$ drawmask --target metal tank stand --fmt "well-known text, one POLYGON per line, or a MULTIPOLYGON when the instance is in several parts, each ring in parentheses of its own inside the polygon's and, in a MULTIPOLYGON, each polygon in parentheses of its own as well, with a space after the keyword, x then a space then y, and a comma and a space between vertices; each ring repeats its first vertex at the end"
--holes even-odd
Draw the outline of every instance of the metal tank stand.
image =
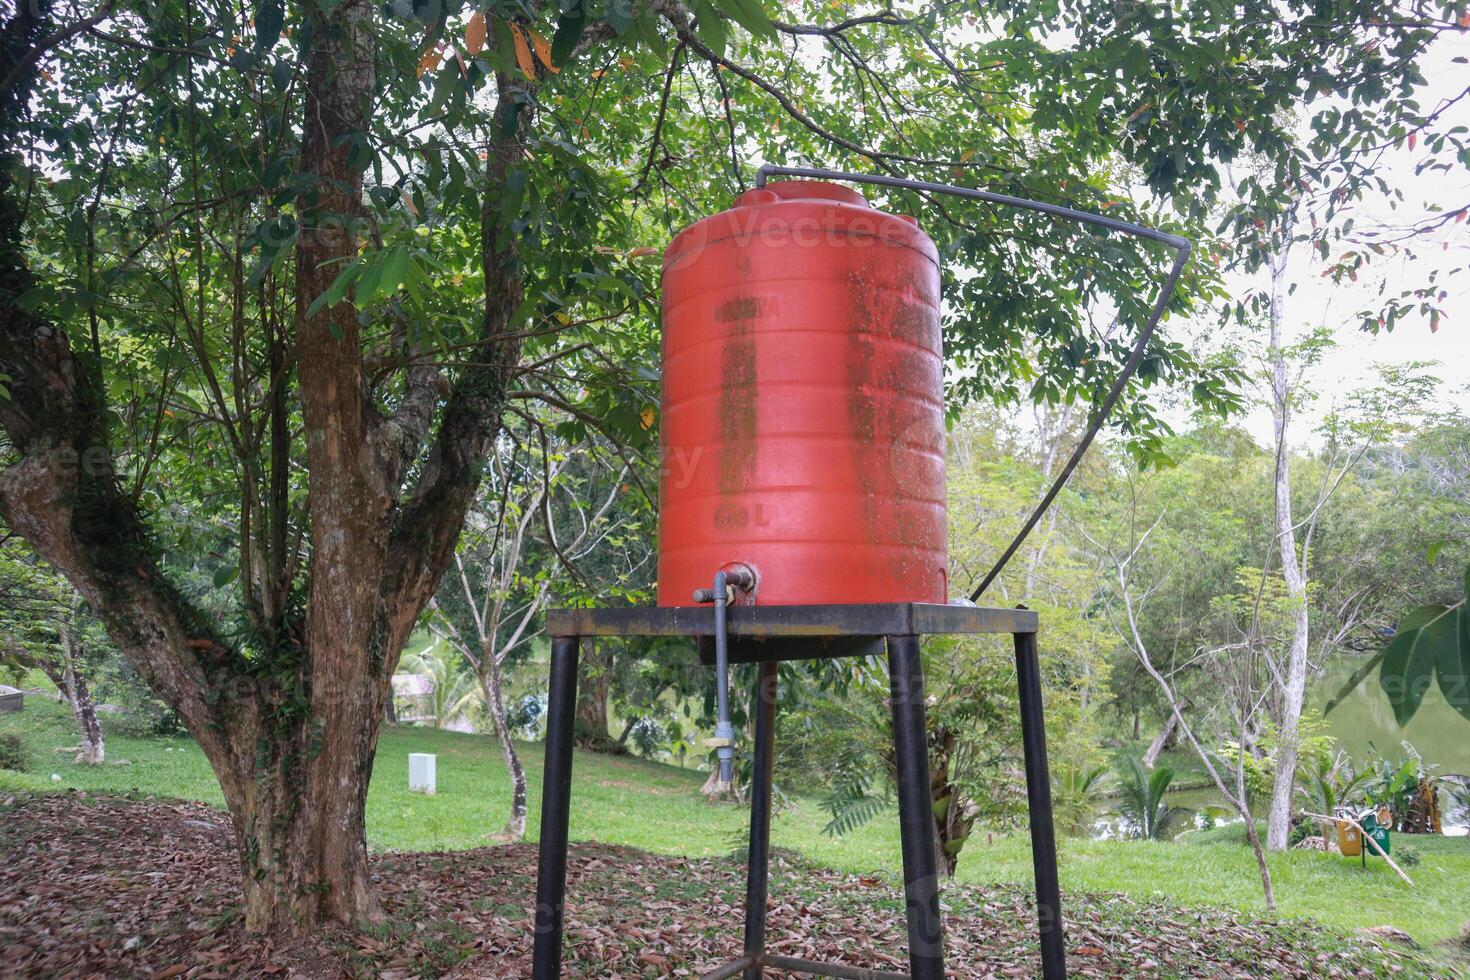
MULTIPOLYGON (((928 762, 920 636, 940 634, 1013 634, 1015 645, 1039 927, 1041 974, 1046 980, 1064 980, 1066 969, 1036 638, 1038 619, 1033 611, 919 603, 861 605, 733 606, 728 609, 729 662, 759 664, 743 957, 703 975, 703 980, 761 980, 767 968, 818 976, 875 980, 943 980, 943 936, 928 762), (773 748, 776 722, 776 662, 880 653, 885 644, 889 663, 910 967, 908 974, 813 962, 769 953, 766 932, 773 748)), ((684 636, 699 640, 703 660, 711 662, 712 617, 708 608, 559 609, 548 613, 548 632, 553 636, 535 920, 533 980, 558 980, 561 975, 573 736, 580 638, 598 636, 684 636)))

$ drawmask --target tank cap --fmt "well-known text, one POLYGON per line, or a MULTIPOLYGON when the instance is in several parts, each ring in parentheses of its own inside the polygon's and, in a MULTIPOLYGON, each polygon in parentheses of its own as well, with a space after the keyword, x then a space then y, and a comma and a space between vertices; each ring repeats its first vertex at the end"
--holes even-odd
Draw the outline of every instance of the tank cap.
POLYGON ((748 191, 736 200, 737 206, 752 204, 770 203, 776 200, 829 200, 862 207, 869 206, 867 200, 860 192, 848 187, 823 181, 788 180, 768 183, 764 188, 748 191), (772 195, 758 200, 752 200, 754 195, 772 195))
POLYGON ((734 205, 738 207, 769 204, 779 200, 778 194, 766 189, 752 189, 743 193, 735 200, 734 205))

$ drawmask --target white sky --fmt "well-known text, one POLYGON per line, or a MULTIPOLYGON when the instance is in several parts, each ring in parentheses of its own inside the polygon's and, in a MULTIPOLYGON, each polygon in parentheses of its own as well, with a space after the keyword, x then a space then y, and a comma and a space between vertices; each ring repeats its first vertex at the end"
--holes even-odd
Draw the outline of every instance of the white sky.
MULTIPOLYGON (((1440 393, 1443 406, 1454 404, 1470 414, 1470 270, 1449 276, 1450 269, 1470 267, 1470 224, 1470 220, 1437 231, 1434 241, 1414 244, 1415 260, 1382 256, 1354 283, 1335 284, 1321 275, 1326 263, 1302 247, 1293 251, 1287 278, 1298 287, 1286 302, 1287 322, 1294 324, 1297 335, 1319 327, 1331 328, 1339 345, 1311 375, 1321 397, 1300 421, 1292 443, 1308 441, 1311 429, 1331 403, 1331 395, 1371 385, 1375 379, 1374 363, 1439 362, 1433 373, 1446 381, 1440 393), (1376 303, 1379 284, 1387 277, 1389 294, 1426 283, 1430 269, 1440 269, 1439 286, 1449 292, 1437 334, 1430 331, 1428 318, 1414 314, 1400 321, 1393 333, 1365 334, 1355 327, 1355 313, 1376 303)), ((1416 175, 1413 168, 1427 156, 1422 138, 1414 151, 1402 145, 1384 154, 1381 173, 1391 186, 1402 189, 1407 200, 1401 205, 1383 198, 1364 200, 1357 210, 1355 231, 1379 223, 1402 225, 1428 215, 1421 202, 1436 201, 1447 211, 1470 205, 1470 173, 1464 169, 1416 175)), ((1470 32, 1443 34, 1428 54, 1424 73, 1427 83, 1419 102, 1426 114, 1443 100, 1459 95, 1470 83, 1470 64, 1454 64, 1454 57, 1470 58, 1470 32)), ((1450 109, 1435 128, 1441 131, 1458 125, 1470 127, 1469 98, 1450 109)), ((1270 441, 1270 419, 1264 410, 1256 409, 1246 419, 1246 427, 1263 444, 1270 441)), ((1230 284, 1239 291, 1264 287, 1268 280, 1264 271, 1257 277, 1240 277, 1230 284)), ((1448 150, 1440 158, 1454 161, 1448 150)))

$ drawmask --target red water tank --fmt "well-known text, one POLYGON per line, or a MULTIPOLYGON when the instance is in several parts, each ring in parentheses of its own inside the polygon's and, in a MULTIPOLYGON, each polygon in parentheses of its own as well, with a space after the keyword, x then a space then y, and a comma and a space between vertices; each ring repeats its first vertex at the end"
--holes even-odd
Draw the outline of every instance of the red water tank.
POLYGON ((827 183, 790 180, 747 192, 730 209, 695 223, 672 240, 664 256, 659 569, 659 605, 694 605, 693 590, 708 587, 717 569, 741 561, 758 571, 758 604, 947 601, 943 382, 937 251, 913 219, 876 211, 855 191, 827 183))

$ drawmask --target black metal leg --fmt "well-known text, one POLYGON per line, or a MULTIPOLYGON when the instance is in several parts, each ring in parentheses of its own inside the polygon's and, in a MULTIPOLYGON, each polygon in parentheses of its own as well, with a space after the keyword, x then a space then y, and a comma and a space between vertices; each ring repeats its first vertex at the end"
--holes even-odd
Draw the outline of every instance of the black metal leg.
POLYGON ((1014 636, 1033 857, 1043 980, 1062 980, 1066 977, 1065 940, 1061 916, 1059 885, 1036 637, 1036 633, 1019 633, 1014 636))
POLYGON ((575 714, 579 648, 579 637, 555 637, 552 644, 546 734, 533 961, 532 980, 560 980, 572 767, 573 725, 575 714))
POLYGON ((769 850, 777 685, 777 663, 761 662, 755 693, 755 739, 750 798, 751 810, 747 867, 746 913, 744 951, 753 963, 743 972, 743 980, 762 980, 764 971, 759 959, 765 949, 769 871, 769 850))
POLYGON ((919 639, 912 635, 887 637, 890 673, 891 706, 898 786, 898 799, 910 953, 910 972, 913 980, 943 980, 942 927, 925 720, 925 699, 919 639))

